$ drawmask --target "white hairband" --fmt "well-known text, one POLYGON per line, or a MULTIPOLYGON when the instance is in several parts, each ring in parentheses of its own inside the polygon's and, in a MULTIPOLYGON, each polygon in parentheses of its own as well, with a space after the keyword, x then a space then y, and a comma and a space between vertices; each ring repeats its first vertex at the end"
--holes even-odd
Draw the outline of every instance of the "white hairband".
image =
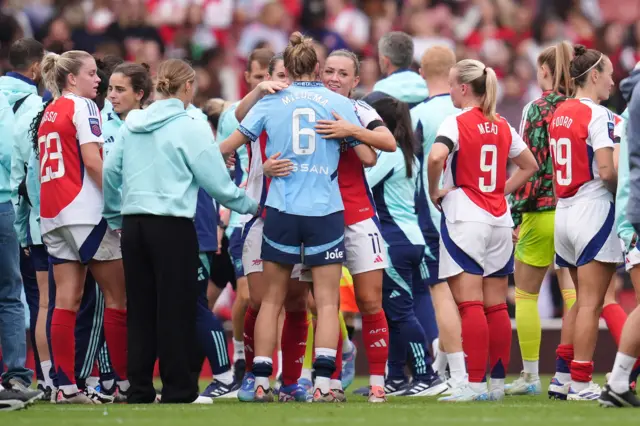
POLYGON ((602 52, 601 55, 599 59, 590 67, 585 71, 579 75, 573 78, 574 81, 584 75, 590 71, 599 64, 602 59, 604 56, 604 54, 602 52))

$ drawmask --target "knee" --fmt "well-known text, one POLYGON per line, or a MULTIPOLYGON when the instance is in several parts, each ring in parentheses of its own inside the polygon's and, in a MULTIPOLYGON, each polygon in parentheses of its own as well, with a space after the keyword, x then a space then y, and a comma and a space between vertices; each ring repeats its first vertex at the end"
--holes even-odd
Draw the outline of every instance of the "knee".
POLYGON ((56 297, 55 307, 59 309, 63 309, 75 312, 79 310, 80 305, 82 296, 80 295, 70 295, 58 294, 56 297))
POLYGON ((359 310, 362 315, 372 315, 378 313, 382 308, 382 299, 381 295, 372 294, 365 297, 361 297, 356 300, 357 305, 359 310))
POLYGON ((288 295, 285 301, 284 307, 286 312, 292 312, 307 311, 307 298, 306 294, 295 294, 290 296, 288 295))

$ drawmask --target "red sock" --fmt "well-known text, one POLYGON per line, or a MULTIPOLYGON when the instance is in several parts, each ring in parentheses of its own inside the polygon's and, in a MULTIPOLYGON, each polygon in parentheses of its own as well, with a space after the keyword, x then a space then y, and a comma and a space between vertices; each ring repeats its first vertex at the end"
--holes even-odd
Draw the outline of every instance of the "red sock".
POLYGON ((504 303, 486 308, 485 313, 487 319, 489 334, 489 355, 490 377, 497 379, 505 379, 509 364, 512 335, 511 324, 507 309, 507 304, 504 303))
POLYGON ((385 369, 388 358, 389 344, 389 334, 387 320, 384 311, 380 310, 378 313, 370 315, 362 315, 362 336, 369 365, 369 375, 385 376, 385 369))
POLYGON ((114 370, 118 379, 121 381, 127 380, 127 311, 118 309, 109 308, 105 308, 104 317, 104 328, 105 338, 114 370))
POLYGON ((603 308, 601 316, 605 321, 610 332, 617 346, 619 346, 623 327, 626 320, 627 319, 627 315, 620 305, 616 303, 607 305, 603 308))
POLYGON ((71 385, 76 384, 74 371, 75 359, 75 338, 74 334, 77 312, 63 309, 55 308, 53 312, 51 323, 51 343, 56 373, 57 373, 59 386, 71 385))
POLYGON ((489 346, 489 330, 486 316, 484 310, 483 303, 479 301, 462 302, 458 306, 461 317, 463 350, 466 355, 466 361, 469 377, 469 381, 475 383, 480 383, 486 380, 486 368, 488 360, 489 346))
POLYGON ((92 370, 90 374, 91 377, 99 377, 100 375, 100 374, 97 361, 95 361, 92 370))
POLYGON ((340 329, 338 344, 337 342, 337 350, 335 362, 336 367, 334 372, 331 377, 332 380, 340 380, 340 376, 342 371, 342 361, 343 339, 343 335, 340 329))
POLYGON ((591 382, 594 369, 594 365, 593 361, 589 362, 576 362, 575 360, 571 362, 571 377, 572 381, 586 383, 591 382))
POLYGON ((306 348, 306 343, 308 331, 307 314, 305 310, 301 312, 286 312, 283 326, 281 346, 282 348, 282 379, 284 387, 295 384, 300 377, 306 348))
POLYGON ((252 372, 253 363, 254 355, 254 334, 255 326, 257 318, 259 312, 255 310, 250 306, 249 306, 246 312, 244 320, 244 325, 243 336, 245 351, 246 372, 252 372))
POLYGON ((574 358, 574 348, 572 344, 561 344, 557 346, 556 355, 556 372, 561 373, 571 373, 571 364, 574 358))

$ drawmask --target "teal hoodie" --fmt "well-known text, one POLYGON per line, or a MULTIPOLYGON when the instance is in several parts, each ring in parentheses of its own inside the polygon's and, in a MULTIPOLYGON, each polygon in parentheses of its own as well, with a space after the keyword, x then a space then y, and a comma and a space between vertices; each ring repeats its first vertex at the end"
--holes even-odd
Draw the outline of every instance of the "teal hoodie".
POLYGON ((11 166, 10 184, 11 190, 11 197, 15 210, 16 216, 14 225, 21 247, 25 247, 30 244, 41 244, 39 224, 35 219, 39 216, 39 212, 32 212, 33 208, 33 202, 30 197, 31 206, 23 199, 19 195, 18 190, 21 183, 25 177, 25 168, 33 151, 33 142, 30 133, 31 125, 34 119, 42 109, 44 104, 41 103, 38 107, 32 108, 21 115, 15 122, 11 166))
POLYGON ((10 177, 12 149, 14 122, 13 111, 6 97, 0 92, 0 203, 4 203, 9 202, 11 198, 10 177))
MULTIPOLYGON (((240 102, 238 101, 233 104, 220 115, 217 131, 217 137, 218 141, 222 141, 228 138, 240 126, 235 116, 236 109, 240 102)), ((236 164, 234 168, 233 177, 234 182, 239 186, 247 181, 248 175, 247 170, 249 166, 249 159, 246 145, 242 144, 236 151, 236 164)), ((236 212, 231 212, 229 219, 228 227, 225 232, 229 239, 235 228, 243 226, 242 216, 236 212)))
POLYGON ((40 190, 39 161, 32 149, 28 162, 26 181, 27 191, 31 204, 29 220, 30 226, 31 245, 41 245, 42 243, 41 235, 39 226, 40 222, 40 190))
POLYGON ((425 80, 419 74, 407 69, 401 69, 391 74, 387 77, 377 82, 373 88, 373 92, 381 92, 408 104, 410 109, 428 98, 428 91, 425 80))
POLYGON ((229 208, 244 213, 256 213, 258 205, 231 181, 224 161, 207 122, 189 116, 179 99, 158 100, 144 110, 136 110, 129 113, 104 164, 103 182, 104 200, 104 215, 112 229, 121 229, 121 215, 144 214, 192 218, 195 214, 198 188, 202 187, 215 199, 229 208))
POLYGON ((21 75, 11 72, 4 76, 0 77, 0 92, 5 96, 12 107, 19 100, 26 97, 16 114, 16 118, 19 118, 19 116, 30 109, 40 107, 43 101, 39 95, 37 85, 31 80, 21 75))
POLYGON ((622 115, 625 122, 621 123, 621 126, 619 134, 620 138, 618 164, 618 180, 615 205, 616 227, 618 237, 624 242, 626 250, 630 249, 632 239, 635 232, 631 224, 626 217, 630 188, 629 167, 629 162, 628 141, 626 135, 626 120, 628 120, 628 110, 625 110, 622 115))

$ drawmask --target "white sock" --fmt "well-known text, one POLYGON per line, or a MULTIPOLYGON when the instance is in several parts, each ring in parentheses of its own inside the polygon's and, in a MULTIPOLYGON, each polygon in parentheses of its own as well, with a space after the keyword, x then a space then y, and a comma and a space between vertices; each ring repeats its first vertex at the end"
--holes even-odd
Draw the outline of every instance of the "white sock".
POLYGON ((498 390, 504 392, 504 389, 505 379, 497 379, 491 378, 490 381, 489 385, 489 389, 492 391, 498 390))
POLYGON ((331 379, 330 382, 330 389, 335 390, 343 390, 341 380, 333 379, 331 379))
POLYGON ((233 359, 234 363, 238 360, 242 359, 243 361, 245 358, 244 342, 233 339, 233 343, 234 351, 233 359))
POLYGON ((86 386, 96 389, 99 384, 99 378, 97 377, 91 376, 87 378, 85 382, 86 386))
POLYGON ((571 374, 569 373, 564 373, 556 372, 554 376, 560 383, 565 384, 569 382, 571 382, 571 374))
POLYGON ((53 388, 54 386, 53 381, 50 376, 50 371, 52 367, 51 359, 46 361, 42 361, 40 364, 43 374, 45 381, 46 386, 49 387, 53 388))
POLYGON ((322 348, 317 348, 316 347, 315 352, 316 359, 321 356, 329 357, 333 357, 335 359, 337 354, 337 350, 336 349, 322 348))
POLYGON ((115 381, 114 379, 111 379, 103 381, 102 386, 104 390, 110 391, 113 387, 115 383, 115 381))
POLYGON ((234 376, 231 370, 227 370, 227 371, 221 374, 215 375, 215 379, 225 384, 225 385, 229 385, 233 383, 234 379, 234 376))
POLYGON ((343 341, 343 353, 349 353, 353 351, 354 345, 347 337, 343 341))
POLYGON ((4 388, 1 384, 0 387, 0 391, 4 390, 4 388))
POLYGON ((269 377, 262 377, 256 376, 255 379, 255 388, 257 389, 258 386, 262 386, 265 390, 268 390, 270 387, 269 377))
POLYGON ((466 370, 466 366, 463 352, 457 352, 455 353, 448 353, 447 358, 450 369, 451 378, 455 381, 453 382, 460 384, 468 382, 468 378, 466 370))
POLYGON ((470 388, 475 392, 479 394, 488 392, 487 382, 482 382, 480 383, 469 383, 470 388))
POLYGON ((319 388, 322 393, 325 394, 329 392, 331 388, 330 383, 331 385, 331 381, 330 378, 317 376, 315 382, 314 388, 319 388))
POLYGON ((65 395, 69 396, 79 392, 78 388, 76 384, 71 384, 73 385, 62 385, 58 388, 61 390, 62 390, 65 395))
POLYGON ((313 376, 312 371, 311 369, 303 368, 301 374, 301 378, 311 381, 313 380, 313 376))
POLYGON ((283 365, 282 358, 282 352, 283 351, 279 350, 277 355, 278 357, 278 361, 277 372, 276 377, 279 377, 282 373, 282 363, 283 365))
POLYGON ((37 387, 46 387, 46 382, 42 380, 37 380, 37 387))
POLYGON ((380 375, 372 375, 371 374, 369 384, 370 382, 370 386, 379 386, 384 387, 385 379, 384 381, 384 376, 380 375))
POLYGON ((447 356, 448 354, 442 351, 438 351, 433 363, 433 366, 434 370, 439 374, 437 375, 443 376, 446 370, 447 362, 447 356))
POLYGON ((629 381, 630 375, 636 360, 637 359, 621 352, 617 352, 612 372, 608 382, 609 385, 614 392, 621 394, 630 390, 629 381))
POLYGON ((535 361, 523 361, 523 366, 524 372, 529 374, 537 378, 539 374, 539 361, 537 360, 535 361))
POLYGON ((128 380, 123 380, 125 381, 118 381, 117 384, 120 390, 124 392, 127 392, 130 386, 130 384, 128 380))

